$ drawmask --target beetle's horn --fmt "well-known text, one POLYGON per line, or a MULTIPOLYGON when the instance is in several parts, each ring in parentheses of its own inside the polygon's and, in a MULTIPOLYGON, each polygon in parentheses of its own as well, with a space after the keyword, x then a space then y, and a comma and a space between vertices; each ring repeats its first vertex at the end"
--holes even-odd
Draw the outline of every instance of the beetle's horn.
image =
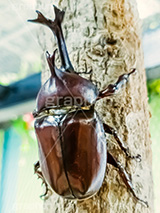
POLYGON ((56 69, 55 62, 55 55, 57 51, 57 48, 53 53, 52 57, 48 51, 46 51, 46 56, 48 63, 52 76, 53 76, 57 75, 55 73, 55 67, 56 69))
POLYGON ((54 22, 58 24, 56 25, 61 25, 62 22, 64 18, 65 12, 66 11, 60 10, 54 5, 53 4, 55 14, 55 18, 54 22))
POLYGON ((38 15, 37 19, 29 20, 27 21, 32 22, 43 24, 46 25, 54 32, 56 31, 58 26, 60 26, 63 20, 65 12, 62 9, 62 11, 58 9, 55 5, 53 5, 55 13, 55 19, 53 22, 52 20, 45 17, 40 11, 36 10, 36 12, 38 15))
POLYGON ((63 20, 65 12, 66 11, 60 10, 54 5, 53 4, 55 15, 55 19, 53 20, 46 18, 41 12, 37 11, 36 11, 38 15, 37 19, 29 20, 28 21, 36 23, 40 23, 45 25, 49 27, 52 31, 56 38, 57 39, 60 56, 61 57, 62 67, 63 67, 65 71, 74 72, 74 70, 69 58, 67 48, 64 40, 63 33, 61 28, 61 24, 63 20))
POLYGON ((38 15, 37 19, 29 20, 27 21, 31 22, 40 23, 48 26, 50 22, 50 20, 46 18, 45 17, 40 11, 36 10, 36 12, 38 15))

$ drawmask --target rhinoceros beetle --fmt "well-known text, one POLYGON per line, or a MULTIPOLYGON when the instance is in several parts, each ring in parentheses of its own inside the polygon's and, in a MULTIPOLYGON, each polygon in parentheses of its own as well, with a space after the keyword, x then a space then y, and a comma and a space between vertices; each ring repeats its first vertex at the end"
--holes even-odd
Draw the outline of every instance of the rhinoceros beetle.
POLYGON ((102 122, 94 108, 95 103, 100 99, 114 95, 120 88, 127 83, 129 76, 136 72, 136 69, 132 69, 129 73, 121 75, 115 84, 111 84, 101 91, 90 81, 80 76, 74 69, 69 58, 61 26, 65 12, 60 10, 54 5, 55 17, 54 21, 47 19, 41 12, 36 11, 38 15, 37 19, 27 21, 40 23, 46 25, 51 29, 57 40, 62 66, 58 69, 55 64, 55 55, 56 51, 51 55, 46 51, 46 55, 51 74, 50 78, 44 83, 39 92, 37 98, 37 107, 33 114, 35 118, 35 128, 39 149, 39 156, 40 160, 35 164, 35 171, 43 180, 46 186, 46 190, 43 196, 48 194, 48 184, 51 189, 64 198, 71 199, 85 199, 90 197, 97 193, 102 185, 106 169, 107 162, 117 168, 124 182, 137 200, 142 202, 148 206, 147 202, 142 200, 137 197, 128 174, 122 166, 115 159, 107 149, 105 133, 113 135, 116 141, 126 156, 134 159, 140 159, 140 155, 135 156, 131 156, 129 151, 115 130, 108 125, 102 122))

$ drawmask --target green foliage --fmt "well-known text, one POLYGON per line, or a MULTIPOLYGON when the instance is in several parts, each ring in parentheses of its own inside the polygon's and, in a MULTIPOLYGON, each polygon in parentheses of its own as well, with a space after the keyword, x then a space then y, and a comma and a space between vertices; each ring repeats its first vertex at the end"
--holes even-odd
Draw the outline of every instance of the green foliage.
POLYGON ((31 149, 32 146, 35 141, 35 138, 33 136, 33 127, 28 127, 28 125, 26 121, 24 121, 23 117, 19 117, 19 118, 13 121, 12 120, 12 125, 18 134, 20 135, 22 142, 21 150, 25 152, 26 152, 30 149, 31 149))
POLYGON ((152 100, 153 99, 156 97, 159 97, 160 99, 160 79, 156 79, 156 80, 149 81, 147 84, 148 89, 149 101, 150 103, 152 100))

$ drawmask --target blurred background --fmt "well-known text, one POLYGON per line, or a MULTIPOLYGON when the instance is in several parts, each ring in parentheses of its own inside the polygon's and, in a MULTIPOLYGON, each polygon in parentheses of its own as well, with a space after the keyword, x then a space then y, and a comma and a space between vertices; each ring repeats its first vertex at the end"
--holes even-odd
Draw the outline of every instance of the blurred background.
MULTIPOLYGON (((40 86, 41 59, 42 51, 38 43, 35 25, 29 24, 25 21, 29 18, 35 17, 36 0, 9 0, 0 2, 0 24, 1 28, 0 33, 0 48, 1 52, 0 57, 0 172, 0 213, 22 213, 43 212, 43 201, 38 197, 42 193, 41 180, 37 181, 37 177, 33 173, 33 163, 37 161, 38 157, 37 143, 33 129, 33 118, 31 113, 35 107, 35 98, 40 86), (7 96, 8 98, 3 98, 7 96)), ((160 0, 137 0, 138 8, 143 25, 143 32, 142 36, 143 40, 144 57, 147 79, 149 105, 152 116, 150 120, 150 128, 152 140, 153 160, 153 168, 155 213, 160 213, 160 205, 159 201, 160 195, 160 172, 158 169, 159 165, 160 145, 160 91, 160 0)))

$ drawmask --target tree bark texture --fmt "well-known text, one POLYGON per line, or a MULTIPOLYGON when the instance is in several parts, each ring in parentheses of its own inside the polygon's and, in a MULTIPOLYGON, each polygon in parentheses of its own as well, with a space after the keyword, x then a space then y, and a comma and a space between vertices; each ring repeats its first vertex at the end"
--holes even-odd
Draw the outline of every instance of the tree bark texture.
MULTIPOLYGON (((146 81, 141 42, 141 23, 139 19, 135 0, 55 0, 54 2, 50 0, 38 0, 38 9, 50 18, 54 17, 52 6, 53 3, 60 8, 66 10, 66 14, 63 23, 63 29, 70 57, 74 67, 77 72, 81 72, 87 70, 92 70, 91 75, 82 75, 93 81, 101 89, 105 88, 109 83, 114 83, 120 75, 129 71, 129 69, 134 67, 138 70, 137 74, 131 76, 128 84, 122 91, 113 97, 104 99, 96 104, 96 109, 104 122, 117 129, 118 133, 126 143, 133 155, 140 154, 143 160, 140 163, 134 160, 127 159, 116 144, 114 139, 110 136, 106 135, 108 142, 108 147, 115 158, 121 162, 131 176, 137 196, 149 203, 149 208, 144 207, 141 203, 135 201, 132 195, 127 189, 117 171, 111 166, 107 166, 106 175, 103 185, 98 193, 93 197, 87 200, 81 201, 71 201, 65 200, 54 193, 48 200, 44 202, 44 213, 64 213, 86 213, 90 212, 95 213, 133 213, 149 213, 153 212, 152 164, 151 143, 149 131, 149 115, 147 99, 146 81)), ((43 50, 51 52, 56 48, 54 37, 47 28, 41 26, 38 35, 38 39, 43 50)), ((42 82, 45 82, 49 76, 48 68, 45 57, 43 54, 43 65, 42 82)))

